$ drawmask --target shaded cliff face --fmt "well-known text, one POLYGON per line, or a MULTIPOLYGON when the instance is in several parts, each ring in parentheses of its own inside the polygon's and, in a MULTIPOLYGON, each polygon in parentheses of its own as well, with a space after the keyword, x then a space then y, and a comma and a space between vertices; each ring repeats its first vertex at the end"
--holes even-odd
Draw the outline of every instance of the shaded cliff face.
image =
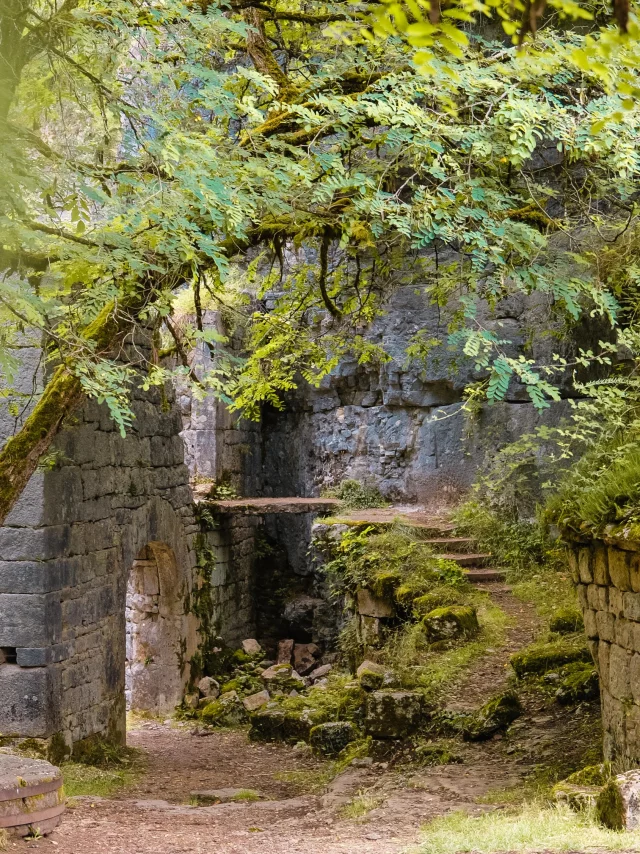
MULTIPOLYGON (((368 335, 392 357, 386 364, 359 366, 355 361, 345 361, 316 389, 304 384, 288 399, 285 411, 265 410, 261 432, 262 488, 266 495, 313 495, 345 478, 373 481, 388 498, 425 502, 457 495, 470 485, 490 454, 543 424, 555 424, 568 410, 564 401, 541 413, 535 409, 522 385, 512 382, 504 402, 484 405, 472 419, 462 411, 463 389, 486 375, 475 369, 473 360, 446 346, 449 318, 419 288, 407 286, 396 291, 389 302, 386 313, 375 322, 368 335), (409 362, 405 351, 410 340, 419 330, 425 337, 438 339, 443 343, 432 351, 426 363, 409 362)), ((520 295, 504 301, 492 315, 479 313, 478 322, 509 342, 508 355, 523 353, 539 362, 550 363, 554 351, 569 355, 575 341, 586 350, 606 334, 606 330, 579 326, 563 341, 561 324, 551 318, 548 305, 539 295, 534 299, 520 295)), ((570 376, 559 378, 563 396, 570 395, 570 376)))

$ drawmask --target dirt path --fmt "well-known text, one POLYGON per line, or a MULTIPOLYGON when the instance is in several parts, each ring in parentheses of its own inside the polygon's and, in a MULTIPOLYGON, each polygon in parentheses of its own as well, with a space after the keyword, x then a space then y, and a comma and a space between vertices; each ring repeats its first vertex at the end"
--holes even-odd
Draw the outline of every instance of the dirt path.
POLYGON ((492 600, 512 619, 512 624, 507 630, 505 643, 490 651, 474 662, 458 684, 454 686, 447 700, 447 708, 462 711, 477 709, 494 694, 504 690, 510 673, 509 658, 515 652, 531 643, 540 629, 541 623, 533 605, 517 599, 506 585, 490 583, 492 584, 475 584, 476 587, 489 593, 492 600))
MULTIPOLYGON (((498 735, 486 743, 459 745, 463 763, 429 768, 390 768, 380 762, 367 767, 350 767, 319 794, 309 793, 309 781, 323 769, 323 763, 285 746, 250 743, 244 731, 221 731, 207 737, 195 736, 187 726, 143 722, 129 733, 129 744, 140 749, 146 757, 146 771, 135 786, 113 799, 77 798, 58 830, 45 839, 11 843, 10 852, 55 851, 59 854, 215 854, 398 854, 419 844, 421 826, 434 817, 456 810, 475 812, 496 808, 501 796, 484 797, 493 791, 520 786, 533 768, 552 767, 558 756, 580 768, 586 746, 598 742, 598 702, 567 709, 535 693, 524 697, 525 712, 506 735, 498 735), (189 805, 190 791, 221 788, 256 789, 265 797, 263 801, 199 807, 189 805), (359 818, 346 818, 341 810, 364 791, 370 810, 359 818)), ((452 692, 447 705, 458 708, 476 708, 505 685, 509 654, 532 641, 540 623, 532 607, 517 600, 505 586, 489 585, 492 597, 514 620, 505 644, 478 659, 452 692)))

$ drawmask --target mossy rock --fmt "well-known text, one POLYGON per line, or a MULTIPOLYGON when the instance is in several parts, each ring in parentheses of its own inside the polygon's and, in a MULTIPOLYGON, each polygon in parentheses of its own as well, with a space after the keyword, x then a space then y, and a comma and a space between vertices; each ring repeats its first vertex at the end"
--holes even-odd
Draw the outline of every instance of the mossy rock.
POLYGON ((584 630, 584 625, 583 616, 578 609, 566 608, 557 610, 550 621, 550 631, 560 634, 569 634, 584 630))
POLYGON ((221 694, 234 691, 243 696, 251 695, 263 690, 264 686, 261 680, 250 676, 246 674, 241 674, 236 676, 232 679, 224 683, 221 688, 221 694))
POLYGON ((333 721, 320 724, 311 728, 309 736, 309 742, 314 751, 322 755, 331 756, 338 754, 358 738, 358 733, 354 725, 349 721, 333 721))
POLYGON ((369 586, 372 592, 378 597, 382 599, 393 600, 395 597, 395 592, 402 582, 402 577, 398 570, 390 570, 380 572, 370 581, 369 586))
POLYGON ((208 704, 201 710, 200 715, 201 720, 205 723, 212 726, 229 727, 239 726, 245 724, 248 719, 247 713, 238 695, 234 690, 220 696, 220 698, 208 704))
POLYGON ((602 789, 600 786, 576 785, 563 781, 553 786, 552 793, 556 801, 567 804, 573 810, 577 812, 586 811, 590 811, 596 807, 597 801, 602 789))
POLYGON ((599 695, 599 677, 594 665, 588 662, 575 662, 562 669, 561 674, 562 678, 556 693, 557 701, 564 705, 576 704, 580 702, 596 699, 599 695))
POLYGON ((424 579, 409 579, 397 587, 395 591, 395 599, 399 605, 403 607, 409 612, 415 599, 425 594, 429 585, 424 579))
POLYGON ((522 715, 523 708, 515 692, 506 692, 491 699, 472 715, 472 719, 463 730, 463 737, 469 741, 480 741, 488 739, 496 733, 506 730, 511 723, 522 715))
POLYGON ((298 712, 285 710, 277 707, 268 707, 259 710, 250 716, 250 722, 249 739, 256 741, 278 741, 294 744, 301 741, 309 742, 311 728, 320 723, 318 719, 322 715, 310 713, 308 709, 298 712))
POLYGON ((463 605, 454 605, 434 609, 423 618, 422 623, 427 638, 431 643, 435 642, 455 639, 463 637, 471 637, 479 632, 479 625, 475 608, 463 605))
POLYGON ((356 674, 361 688, 367 691, 375 691, 381 687, 387 672, 385 667, 372 661, 366 660, 358 668, 356 674))
POLYGON ((615 778, 611 778, 602 789, 596 800, 596 814, 601 824, 610 829, 619 831, 625 829, 625 812, 624 803, 618 782, 615 778))
POLYGON ((601 787, 605 785, 612 778, 612 768, 610 762, 605 762, 596 765, 588 766, 575 772, 567 777, 563 782, 571 785, 601 787))
POLYGON ((519 678, 529 674, 543 674, 552 669, 574 662, 591 662, 592 659, 584 637, 577 640, 568 638, 548 643, 535 644, 511 656, 510 663, 519 678))
POLYGON ((451 587, 445 587, 443 586, 422 595, 413 600, 412 605, 412 611, 416 618, 422 618, 431 612, 435 609, 447 606, 460 604, 461 600, 461 596, 460 592, 451 587))
POLYGON ((418 692, 400 691, 376 691, 369 695, 367 705, 365 724, 367 733, 375 738, 384 739, 391 739, 404 738, 415 732, 424 722, 426 713, 424 696, 418 692))

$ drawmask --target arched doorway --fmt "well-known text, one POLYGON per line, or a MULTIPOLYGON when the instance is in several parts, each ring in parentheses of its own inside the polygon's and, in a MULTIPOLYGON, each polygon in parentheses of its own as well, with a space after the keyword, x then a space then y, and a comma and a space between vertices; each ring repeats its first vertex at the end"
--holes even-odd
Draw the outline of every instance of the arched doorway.
POLYGON ((127 709, 142 710, 161 713, 173 709, 180 700, 182 693, 182 680, 180 662, 180 652, 184 607, 180 593, 176 560, 173 550, 164 543, 151 542, 141 550, 131 568, 128 579, 126 602, 126 639, 125 692, 127 709))

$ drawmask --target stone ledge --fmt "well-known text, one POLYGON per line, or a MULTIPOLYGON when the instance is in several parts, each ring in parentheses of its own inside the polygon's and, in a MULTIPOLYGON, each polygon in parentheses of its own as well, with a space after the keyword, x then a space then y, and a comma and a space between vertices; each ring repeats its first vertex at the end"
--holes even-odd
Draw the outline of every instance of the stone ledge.
POLYGON ((338 507, 340 502, 335 499, 287 497, 283 498, 247 498, 228 500, 215 500, 196 493, 194 499, 197 505, 205 505, 213 511, 224 515, 257 515, 290 513, 325 513, 333 511, 338 507))

